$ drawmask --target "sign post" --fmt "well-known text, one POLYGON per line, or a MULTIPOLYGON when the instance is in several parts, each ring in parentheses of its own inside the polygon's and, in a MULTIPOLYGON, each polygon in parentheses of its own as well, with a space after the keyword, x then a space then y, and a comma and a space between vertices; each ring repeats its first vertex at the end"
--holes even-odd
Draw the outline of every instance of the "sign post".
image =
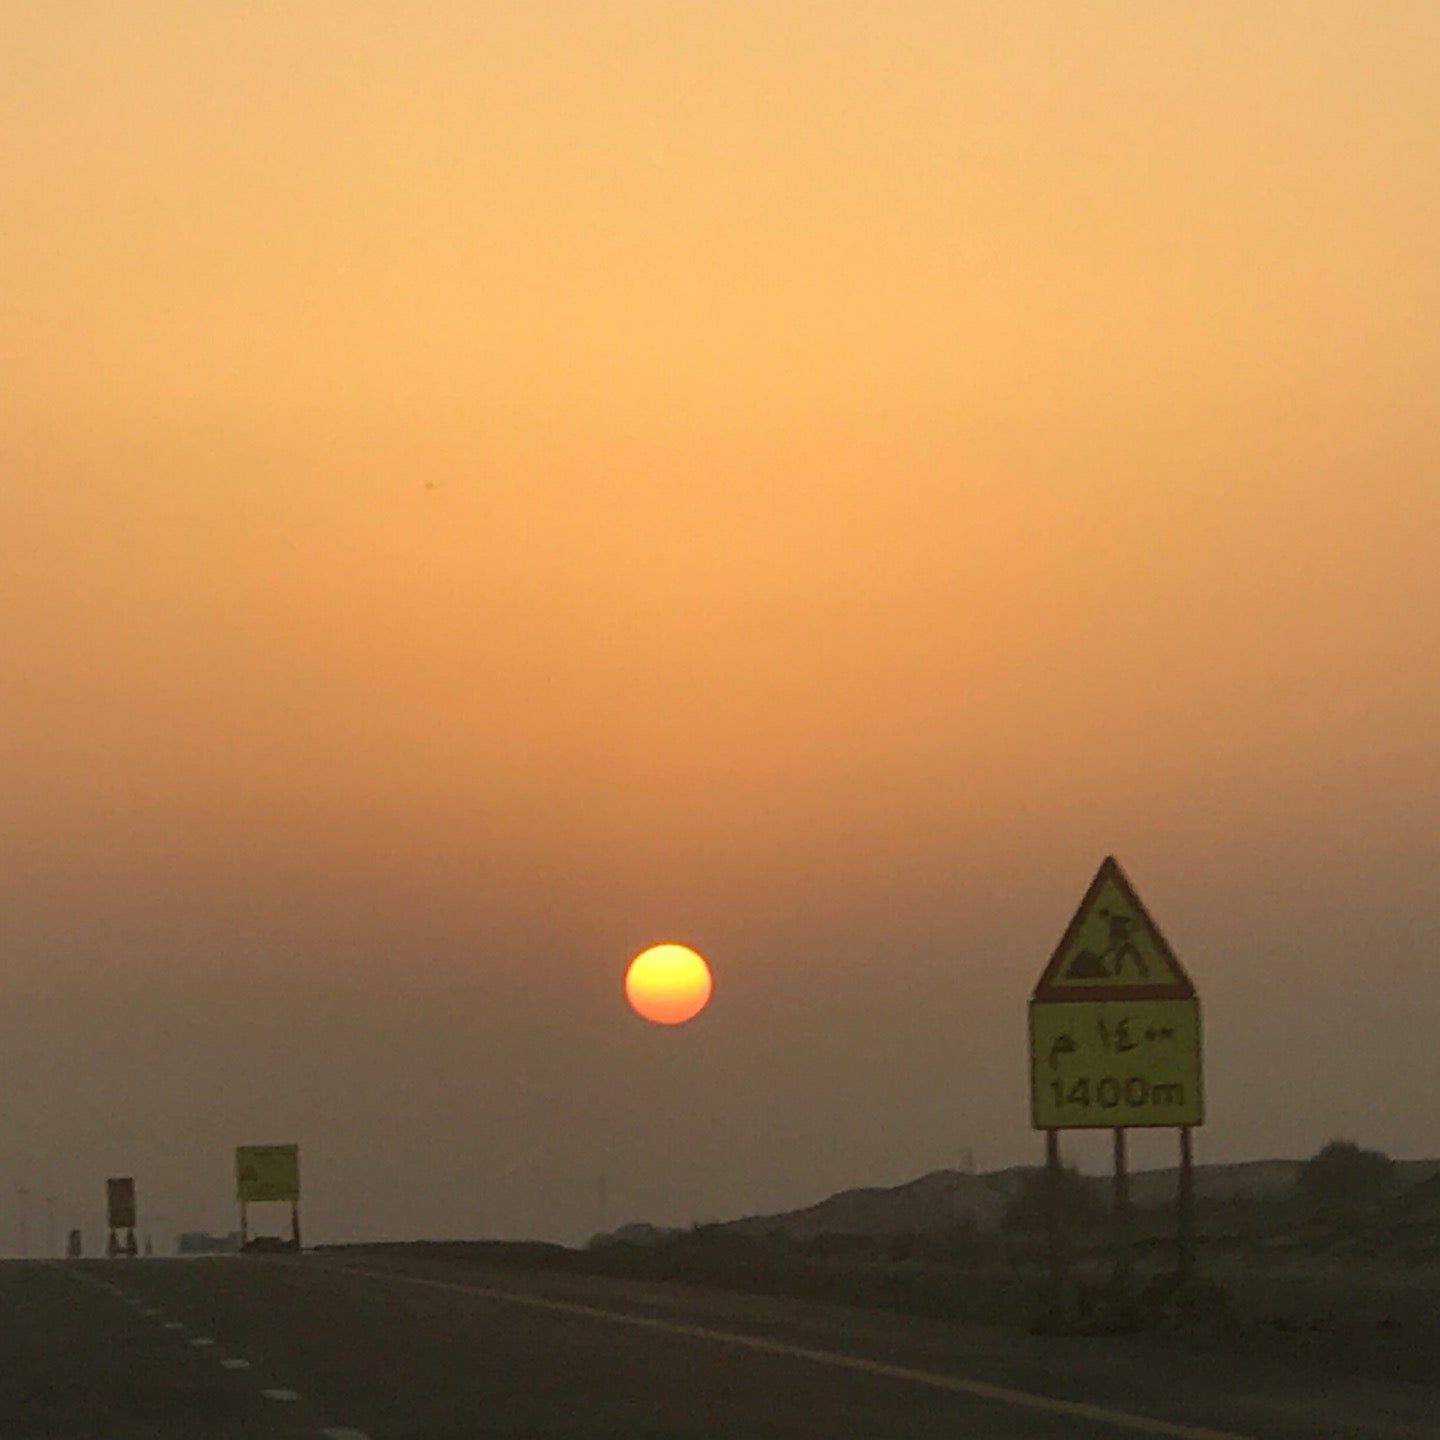
POLYGON ((1065 1271, 1062 1182, 1063 1178, 1057 1130, 1045 1131, 1046 1161, 1045 1188, 1045 1205, 1047 1240, 1047 1267, 1049 1280, 1048 1309, 1052 1325, 1058 1325, 1065 1314, 1065 1271))
POLYGON ((1115 1295, 1123 1297, 1128 1292, 1132 1274, 1132 1229, 1126 1139, 1126 1130, 1118 1126, 1113 1132, 1114 1193, 1113 1202, 1115 1249, 1112 1284, 1115 1295))
POLYGON ((1177 1278, 1182 1286, 1188 1286, 1196 1277, 1194 1191, 1192 1130, 1189 1125, 1180 1128, 1180 1165, 1178 1181, 1177 1278))
POLYGON ((283 1247, 299 1251, 301 1244, 299 1208, 300 1184, 298 1144, 242 1146, 236 1148, 236 1194, 240 1209, 241 1249, 257 1248, 248 1235, 248 1207, 251 1203, 288 1202, 291 1210, 291 1241, 283 1247))
MULTIPOLYGON (((1204 1121, 1199 1004, 1194 985, 1113 856, 1105 858, 1033 991, 1029 1011, 1032 1124, 1046 1133, 1049 1189, 1059 1196, 1059 1130, 1111 1128, 1114 1148, 1114 1289, 1122 1297, 1132 1281, 1131 1218, 1125 1130, 1134 1127, 1178 1127, 1182 1138, 1178 1195, 1178 1277, 1185 1282, 1194 1276, 1194 1209, 1191 1131, 1204 1121)), ((1062 1214, 1051 1221, 1051 1297, 1064 1297, 1062 1214)))

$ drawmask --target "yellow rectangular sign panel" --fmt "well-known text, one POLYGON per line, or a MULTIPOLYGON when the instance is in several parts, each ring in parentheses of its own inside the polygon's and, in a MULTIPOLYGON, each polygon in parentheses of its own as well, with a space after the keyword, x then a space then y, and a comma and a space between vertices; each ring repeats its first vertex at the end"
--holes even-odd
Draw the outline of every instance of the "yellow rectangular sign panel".
POLYGON ((1203 1123, 1199 1010, 1196 999, 1033 1002, 1030 1007, 1032 1119, 1036 1129, 1190 1126, 1203 1123))
POLYGON ((133 1177, 115 1177, 107 1180, 107 1216, 109 1229, 134 1228, 137 1223, 135 1185, 133 1177))
POLYGON ((299 1177, 298 1144, 247 1146, 236 1147, 237 1199, 241 1202, 296 1201, 299 1197, 299 1177))

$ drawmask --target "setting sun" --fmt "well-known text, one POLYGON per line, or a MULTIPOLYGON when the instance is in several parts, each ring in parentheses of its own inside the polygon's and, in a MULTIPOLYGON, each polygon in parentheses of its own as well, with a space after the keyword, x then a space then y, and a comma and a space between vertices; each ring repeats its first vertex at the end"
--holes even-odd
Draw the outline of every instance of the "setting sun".
POLYGON ((624 987, 627 1000, 638 1015, 656 1024, 675 1025, 688 1021, 704 1009, 711 996, 713 985, 711 973, 706 961, 695 951, 681 944, 665 943, 647 948, 632 960, 625 974, 624 987))

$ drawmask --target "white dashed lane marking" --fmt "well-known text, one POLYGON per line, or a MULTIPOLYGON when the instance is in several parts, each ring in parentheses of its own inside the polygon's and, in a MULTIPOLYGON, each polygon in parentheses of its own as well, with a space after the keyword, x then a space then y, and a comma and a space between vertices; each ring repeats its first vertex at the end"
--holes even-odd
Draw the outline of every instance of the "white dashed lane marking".
POLYGON ((365 1432, 353 1428, 334 1427, 322 1429, 321 1433, 328 1440, 370 1440, 365 1432))
MULTIPOLYGON (((157 1320, 160 1312, 127 1294, 117 1286, 78 1271, 66 1269, 62 1271, 78 1281, 109 1292, 123 1299, 140 1313, 157 1320)), ((320 1432, 329 1440, 370 1440, 364 1431, 344 1427, 325 1428, 320 1432)), ((264 1389, 261 1393, 269 1400, 280 1402, 296 1402, 301 1398, 296 1390, 276 1387, 264 1389)), ((223 1368, 234 1372, 251 1369, 250 1361, 237 1356, 224 1356, 220 1361, 223 1368)), ((213 1338, 201 1336, 188 1336, 187 1341, 190 1346, 199 1349, 213 1348, 217 1344, 213 1338)), ((162 1329, 174 1332, 182 1332, 187 1328, 181 1321, 161 1321, 162 1329)))

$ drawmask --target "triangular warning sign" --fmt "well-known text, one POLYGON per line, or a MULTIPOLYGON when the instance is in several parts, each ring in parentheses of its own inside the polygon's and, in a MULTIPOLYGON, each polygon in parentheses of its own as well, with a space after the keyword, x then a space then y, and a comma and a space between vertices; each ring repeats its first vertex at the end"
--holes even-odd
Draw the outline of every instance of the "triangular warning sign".
POLYGON ((1104 860, 1033 992, 1033 1001, 1086 1001, 1194 998, 1193 984, 1113 856, 1104 860))

